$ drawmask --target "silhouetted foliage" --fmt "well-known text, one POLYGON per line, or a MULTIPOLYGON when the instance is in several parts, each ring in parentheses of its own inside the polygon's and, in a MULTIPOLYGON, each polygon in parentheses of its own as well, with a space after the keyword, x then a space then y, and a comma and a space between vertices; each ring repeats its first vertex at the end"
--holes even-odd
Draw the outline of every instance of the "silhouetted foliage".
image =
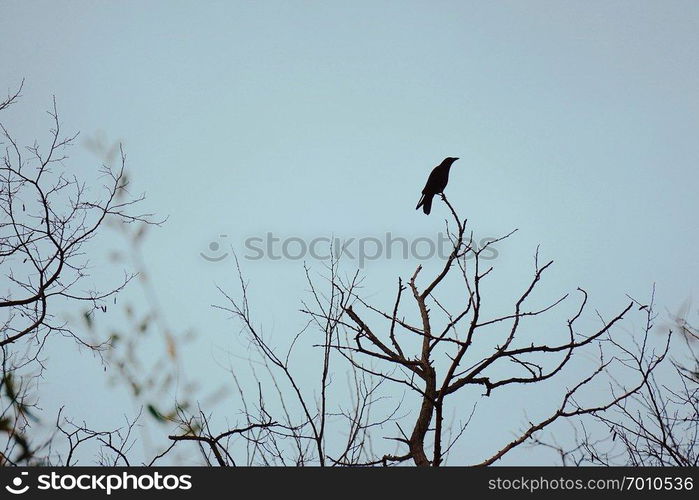
MULTIPOLYGON (((466 232, 466 220, 460 219, 445 196, 441 195, 452 216, 454 231, 447 227, 454 249, 437 274, 419 284, 423 269, 419 265, 407 280, 398 279, 393 309, 383 310, 361 297, 361 279, 358 272, 343 278, 335 259, 329 267, 322 289, 305 269, 311 299, 302 309, 310 322, 281 353, 266 337, 254 318, 248 298, 248 284, 239 268, 240 294, 236 297, 221 289, 228 304, 219 307, 237 318, 269 376, 258 378, 257 412, 245 411, 248 425, 216 434, 211 432, 203 413, 196 429, 184 429, 184 433, 171 436, 172 441, 193 440, 208 444, 204 456, 213 455, 220 465, 235 464, 234 452, 221 437, 257 431, 244 439, 253 444, 255 464, 386 465, 410 461, 419 466, 441 466, 471 421, 478 396, 473 399, 473 407, 456 427, 445 421, 445 412, 457 393, 479 387, 487 398, 509 386, 523 391, 562 374, 577 352, 598 353, 596 366, 583 373, 559 395, 559 401, 543 419, 527 423, 510 442, 493 442, 491 450, 482 450, 477 465, 490 465, 559 421, 602 415, 640 393, 667 353, 667 342, 656 352, 643 340, 636 353, 619 339, 618 328, 624 317, 635 312, 633 301, 608 320, 599 316, 600 327, 585 333, 576 327, 588 304, 587 292, 577 289, 580 298, 574 312, 560 327, 559 342, 539 343, 522 326, 544 315, 569 299, 568 293, 537 309, 527 305, 552 262, 540 263, 537 249, 532 279, 514 300, 510 314, 488 316, 485 282, 495 268, 484 266, 481 255, 488 248, 471 248, 466 232), (306 363, 293 363, 293 350, 303 336, 310 335, 312 326, 321 336, 315 346, 322 350, 315 387, 300 382, 311 367, 306 363), (583 403, 582 394, 589 388, 604 386, 632 362, 636 362, 625 383, 592 402, 583 403), (448 310, 438 293, 450 275, 461 280, 463 303, 458 310, 448 310), (342 372, 351 374, 350 402, 335 401, 342 372), (345 436, 344 444, 328 436, 345 436), (282 411, 276 415, 271 408, 273 402, 282 411), (395 390, 378 392, 391 384, 395 390), (394 394, 394 403, 385 401, 394 394)), ((488 245, 511 237, 514 231, 488 245)))
MULTIPOLYGON (((144 197, 119 197, 128 188, 124 175, 125 155, 120 150, 120 162, 117 168, 104 164, 96 168, 104 185, 92 186, 71 171, 68 150, 78 135, 63 133, 55 98, 48 113, 50 120, 49 138, 44 146, 37 141, 23 147, 17 142, 4 123, 0 123, 3 151, 0 167, 0 273, 3 277, 3 286, 0 292, 2 369, 2 416, 0 430, 9 437, 0 457, 4 463, 13 464, 45 462, 51 458, 41 453, 48 451, 50 442, 32 443, 26 432, 37 419, 33 410, 36 406, 35 387, 43 373, 42 349, 49 337, 68 337, 98 354, 109 347, 104 343, 90 343, 54 313, 67 305, 85 304, 84 319, 89 325, 98 311, 105 312, 118 293, 135 277, 125 272, 120 282, 110 284, 101 289, 90 289, 86 246, 109 220, 123 224, 136 223, 153 224, 152 214, 134 214, 129 210, 144 197)), ((17 103, 23 87, 23 83, 0 104, 0 112, 17 103)))
MULTIPOLYGON (((699 360, 697 353, 698 332, 683 315, 673 315, 673 325, 668 326, 675 332, 675 353, 684 354, 681 359, 673 359, 671 365, 663 372, 656 372, 647 377, 642 387, 626 400, 615 403, 607 412, 593 415, 592 419, 578 423, 574 428, 575 439, 573 444, 563 444, 552 438, 544 438, 537 443, 556 450, 563 465, 646 466, 698 466, 699 462, 699 360)), ((645 331, 653 330, 656 319, 652 306, 639 305, 648 312, 645 331)), ((632 359, 640 369, 645 360, 634 354, 632 359)))

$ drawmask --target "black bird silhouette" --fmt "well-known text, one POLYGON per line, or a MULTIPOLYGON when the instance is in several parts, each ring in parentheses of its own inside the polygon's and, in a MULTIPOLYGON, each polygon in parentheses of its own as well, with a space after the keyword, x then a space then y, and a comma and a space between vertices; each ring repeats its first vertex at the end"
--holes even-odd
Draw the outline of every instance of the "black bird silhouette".
POLYGON ((460 158, 454 157, 446 157, 441 163, 433 169, 429 176, 425 186, 422 191, 422 195, 416 207, 417 210, 421 205, 425 214, 430 214, 433 197, 437 194, 442 193, 447 186, 449 175, 449 171, 453 163, 460 158))

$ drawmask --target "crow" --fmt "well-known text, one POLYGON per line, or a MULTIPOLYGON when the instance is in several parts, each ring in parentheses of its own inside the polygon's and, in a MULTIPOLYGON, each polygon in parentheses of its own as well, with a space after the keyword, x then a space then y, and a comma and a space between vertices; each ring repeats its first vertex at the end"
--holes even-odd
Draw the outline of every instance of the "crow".
POLYGON ((449 171, 453 163, 460 158, 448 157, 441 162, 441 164, 435 167, 430 174, 426 184, 422 191, 422 195, 416 207, 416 210, 422 206, 425 214, 430 214, 433 197, 437 194, 442 193, 448 184, 449 171))

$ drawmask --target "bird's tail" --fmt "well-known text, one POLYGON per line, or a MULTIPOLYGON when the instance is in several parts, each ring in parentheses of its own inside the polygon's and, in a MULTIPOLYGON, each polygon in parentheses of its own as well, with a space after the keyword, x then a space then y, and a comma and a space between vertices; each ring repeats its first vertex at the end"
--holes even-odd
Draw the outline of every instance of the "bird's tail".
POLYGON ((423 194, 418 203, 416 207, 416 210, 420 208, 422 205, 423 209, 423 212, 428 215, 430 214, 432 202, 433 200, 433 195, 429 195, 423 194))
POLYGON ((423 208, 423 212, 427 215, 431 214, 430 213, 433 199, 433 196, 425 196, 425 198, 422 203, 423 208))

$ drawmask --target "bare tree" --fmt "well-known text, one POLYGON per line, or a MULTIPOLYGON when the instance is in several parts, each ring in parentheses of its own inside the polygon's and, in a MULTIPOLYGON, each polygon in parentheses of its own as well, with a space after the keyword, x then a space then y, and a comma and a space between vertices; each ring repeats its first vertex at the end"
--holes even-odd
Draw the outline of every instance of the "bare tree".
POLYGON ((494 266, 484 267, 482 256, 489 246, 512 236, 514 231, 477 249, 466 231, 467 221, 460 219, 450 202, 442 195, 454 221, 446 227, 454 248, 437 274, 421 283, 423 267, 419 266, 406 281, 399 278, 392 309, 383 310, 360 296, 361 282, 358 272, 342 278, 336 259, 329 265, 325 288, 319 287, 306 269, 311 299, 301 310, 310 320, 282 353, 264 337, 251 312, 246 283, 238 266, 241 296, 235 297, 221 289, 228 305, 218 306, 238 320, 267 371, 274 391, 268 392, 258 376, 258 411, 262 409, 265 418, 247 421, 249 425, 215 435, 202 425, 170 438, 177 441, 191 438, 208 444, 216 457, 224 457, 227 450, 220 437, 264 426, 265 436, 254 441, 261 462, 286 463, 328 465, 387 465, 410 461, 419 466, 441 466, 469 423, 473 412, 456 427, 444 419, 446 410, 457 394, 475 386, 482 389, 482 397, 489 397, 504 388, 515 387, 521 391, 562 374, 577 353, 596 352, 597 366, 582 374, 560 394, 559 401, 546 417, 526 425, 512 440, 483 451, 483 457, 473 465, 491 465, 525 442, 533 442, 537 435, 559 421, 603 415, 638 394, 652 379, 653 373, 666 356, 667 342, 655 350, 643 339, 634 353, 616 338, 619 325, 633 310, 633 301, 610 318, 599 317, 599 327, 585 334, 576 327, 586 308, 589 295, 579 288, 580 299, 574 313, 560 326, 559 342, 538 344, 523 332, 523 325, 549 312, 570 298, 566 294, 537 309, 528 306, 535 289, 554 262, 540 263, 537 248, 532 278, 516 298, 509 314, 487 316, 485 283, 494 266), (310 367, 294 368, 292 352, 301 337, 318 330, 323 340, 315 344, 321 351, 316 388, 302 385, 299 375, 310 367), (354 397, 350 409, 332 407, 330 394, 337 393, 337 373, 352 373, 354 397), (449 310, 439 292, 449 276, 461 281, 463 302, 458 310, 449 310), (604 385, 631 365, 631 378, 610 388, 607 397, 583 404, 585 389, 604 385), (407 391, 392 405, 384 405, 378 388, 388 385, 407 391), (278 399, 282 417, 271 417, 270 398, 278 399), (338 439, 327 439, 330 434, 347 436, 344 445, 338 446, 338 439), (397 432, 386 433, 391 425, 397 432), (377 446, 379 441, 390 446, 377 446))
MULTIPOLYGON (((11 464, 26 463, 42 459, 37 455, 38 448, 46 449, 48 445, 43 442, 34 449, 25 434, 32 421, 38 419, 31 411, 36 405, 36 384, 44 369, 42 348, 50 337, 70 337, 82 346, 99 353, 109 346, 89 342, 66 323, 57 317, 56 312, 68 305, 86 304, 85 317, 89 322, 97 311, 106 312, 108 304, 133 278, 134 274, 125 273, 119 282, 98 288, 91 283, 86 247, 109 219, 122 224, 136 223, 154 224, 151 214, 132 214, 131 209, 144 197, 119 197, 129 188, 124 178, 125 154, 120 150, 120 164, 117 168, 104 164, 96 170, 102 185, 93 187, 70 167, 68 151, 78 134, 64 134, 54 98, 48 114, 51 126, 47 143, 43 146, 37 140, 25 147, 21 146, 4 124, 0 123, 3 151, 0 167, 0 273, 3 277, 0 293, 0 348, 2 352, 2 413, 0 429, 9 438, 2 452, 2 462, 11 464)), ((9 94, 0 104, 0 112, 15 104, 21 93, 23 82, 17 91, 9 94)))
MULTIPOLYGON (((699 357, 696 350, 699 333, 683 315, 672 315, 673 325, 668 325, 676 335, 672 353, 689 354, 689 359, 673 359, 665 371, 652 373, 645 380, 641 388, 630 397, 613 405, 608 411, 593 415, 585 421, 579 422, 573 427, 575 438, 572 444, 562 443, 547 435, 537 442, 558 452, 562 465, 646 466, 699 466, 699 357)), ((650 305, 638 304, 640 308, 647 311, 647 319, 644 329, 646 339, 649 332, 654 329, 657 315, 652 312, 652 301, 650 305)), ((628 356, 639 367, 643 361, 638 348, 628 356)))

